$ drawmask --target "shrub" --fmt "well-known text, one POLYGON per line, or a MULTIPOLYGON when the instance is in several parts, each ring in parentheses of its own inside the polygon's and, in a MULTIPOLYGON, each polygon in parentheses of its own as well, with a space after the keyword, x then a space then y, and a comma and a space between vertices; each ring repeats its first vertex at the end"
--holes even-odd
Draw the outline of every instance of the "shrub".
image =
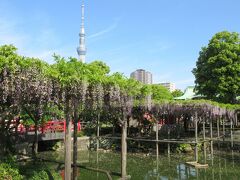
POLYGON ((23 178, 23 176, 19 174, 19 170, 15 168, 11 167, 11 165, 6 163, 1 163, 0 166, 0 179, 5 180, 22 180, 23 178))
POLYGON ((49 180, 49 179, 48 175, 46 171, 43 170, 38 172, 35 171, 32 178, 30 179, 35 180, 49 180))
POLYGON ((78 138, 79 137, 81 137, 85 136, 85 134, 83 130, 81 130, 81 131, 77 133, 78 138))
POLYGON ((49 172, 51 177, 52 178, 50 178, 48 174, 45 170, 42 170, 38 172, 34 171, 33 177, 30 179, 35 180, 48 180, 54 178, 52 179, 56 180, 60 180, 62 179, 60 175, 60 174, 57 173, 52 171, 49 172))
POLYGON ((190 144, 180 144, 178 148, 179 151, 182 152, 186 152, 184 153, 191 152, 192 152, 192 148, 190 144))

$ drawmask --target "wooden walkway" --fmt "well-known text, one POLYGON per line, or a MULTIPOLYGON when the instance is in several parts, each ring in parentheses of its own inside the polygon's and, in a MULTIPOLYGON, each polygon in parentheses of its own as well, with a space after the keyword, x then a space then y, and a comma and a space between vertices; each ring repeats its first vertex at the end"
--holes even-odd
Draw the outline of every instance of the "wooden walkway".
POLYGON ((193 162, 186 162, 186 164, 192 166, 196 168, 208 168, 208 164, 201 164, 195 161, 191 161, 193 162))

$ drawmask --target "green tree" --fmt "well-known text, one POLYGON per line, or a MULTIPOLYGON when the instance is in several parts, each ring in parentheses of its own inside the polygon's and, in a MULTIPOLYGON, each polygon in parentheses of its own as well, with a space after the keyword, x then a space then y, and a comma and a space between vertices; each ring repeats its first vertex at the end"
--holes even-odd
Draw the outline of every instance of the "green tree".
POLYGON ((236 98, 240 93, 240 47, 240 41, 239 34, 235 32, 230 33, 230 32, 225 31, 215 34, 209 42, 208 46, 202 48, 195 68, 192 71, 195 76, 196 89, 198 93, 204 95, 209 99, 215 100, 220 102, 229 103, 236 103, 236 98))
POLYGON ((13 150, 11 146, 13 143, 11 138, 10 137, 12 134, 10 126, 13 118, 20 112, 20 109, 18 105, 19 103, 19 91, 12 86, 14 84, 15 80, 15 74, 17 70, 16 60, 19 58, 16 52, 17 49, 13 46, 9 45, 11 46, 3 45, 5 46, 0 46, 0 123, 1 121, 0 130, 1 142, 0 140, 1 151, 6 152, 11 151, 13 150), (15 96, 17 98, 12 98, 15 96))
POLYGON ((66 120, 65 144, 65 179, 71 179, 71 121, 69 120, 73 119, 74 124, 73 153, 73 162, 74 166, 73 171, 73 176, 75 180, 76 174, 77 166, 76 168, 77 154, 77 125, 81 111, 83 106, 81 106, 85 101, 85 96, 87 88, 87 74, 90 74, 86 64, 79 61, 75 58, 69 58, 68 61, 61 57, 56 55, 54 55, 55 60, 56 64, 52 65, 52 78, 56 80, 59 84, 60 90, 64 97, 62 102, 64 107, 66 120))
POLYGON ((156 101, 166 99, 166 100, 170 100, 174 98, 173 97, 169 90, 161 85, 158 85, 154 84, 156 85, 151 85, 152 93, 152 99, 156 101))
POLYGON ((42 60, 31 58, 26 58, 24 57, 19 63, 20 68, 20 72, 18 75, 21 80, 20 87, 15 87, 20 89, 22 95, 20 104, 23 112, 27 113, 29 116, 34 122, 35 129, 35 133, 32 151, 33 154, 36 155, 38 150, 38 128, 41 123, 44 119, 44 118, 48 104, 51 100, 52 90, 51 82, 50 80, 46 75, 47 69, 49 68, 48 64, 42 61, 42 60))
POLYGON ((178 97, 183 95, 184 93, 179 89, 177 89, 171 93, 173 97, 178 97))

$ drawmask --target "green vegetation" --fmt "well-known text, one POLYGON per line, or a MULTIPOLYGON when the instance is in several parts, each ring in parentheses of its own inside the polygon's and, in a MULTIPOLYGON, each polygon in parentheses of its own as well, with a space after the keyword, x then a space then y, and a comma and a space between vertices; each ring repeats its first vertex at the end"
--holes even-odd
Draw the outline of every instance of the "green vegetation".
MULTIPOLYGON (((21 121, 28 126, 33 124, 37 127, 50 119, 74 119, 74 125, 81 118, 96 123, 100 118, 102 123, 111 124, 115 127, 119 124, 119 120, 126 119, 133 106, 144 106, 147 95, 152 95, 153 102, 160 106, 187 106, 192 105, 193 107, 201 105, 205 106, 207 105, 219 107, 230 110, 235 109, 239 109, 239 105, 220 104, 210 101, 172 101, 173 95, 181 92, 177 91, 172 94, 165 88, 159 85, 145 85, 135 80, 127 78, 120 73, 116 73, 109 75, 110 68, 103 62, 97 61, 87 64, 79 62, 77 59, 73 58, 66 59, 54 54, 55 63, 50 65, 43 61, 38 59, 25 57, 18 55, 14 46, 8 45, 0 46, 0 107, 1 119, 0 131, 2 150, 5 152, 15 151, 11 146, 15 143, 12 137, 16 131, 16 127, 21 121), (15 130, 10 125, 14 118, 16 122, 15 130)), ((211 42, 219 41, 219 37, 226 38, 230 38, 230 40, 226 39, 227 42, 236 40, 236 33, 230 34, 225 32, 217 35, 211 42)), ((236 82, 233 89, 229 92, 236 95, 235 88, 239 83, 236 82)), ((34 144, 33 153, 37 153, 37 143, 34 144)), ((198 75, 200 68, 193 71, 198 75)), ((76 129, 73 137, 77 137, 76 129)), ((199 82, 196 88, 200 88, 199 82)), ((37 134, 34 141, 37 142, 37 134)), ((199 61, 204 59, 199 58, 199 61)))
POLYGON ((78 138, 79 137, 81 137, 85 136, 85 132, 83 131, 81 131, 77 133, 78 138))
POLYGON ((45 179, 43 180, 56 179, 61 179, 59 173, 56 173, 53 166, 49 164, 46 164, 42 162, 31 162, 18 163, 16 158, 14 156, 8 155, 7 156, 1 157, 0 158, 0 179, 3 180, 16 180, 31 179, 40 180, 45 179))
POLYGON ((193 149, 191 145, 189 144, 179 144, 179 148, 178 146, 177 151, 187 153, 193 152, 193 149))
POLYGON ((173 99, 173 96, 172 95, 167 88, 166 88, 161 85, 152 85, 151 88, 152 88, 151 93, 152 91, 152 99, 156 101, 162 100, 167 99, 165 100, 169 100, 173 99))
MULTIPOLYGON (((123 74, 117 73, 109 74, 110 68, 103 62, 97 61, 87 64, 81 62, 74 58, 67 59, 54 54, 55 63, 51 65, 39 59, 24 57, 17 54, 15 46, 0 46, 0 135, 1 139, 0 143, 1 149, 5 154, 14 153, 14 149, 13 145, 18 141, 17 128, 21 120, 26 126, 35 125, 35 136, 32 154, 36 155, 37 151, 37 128, 50 119, 66 119, 66 142, 69 142, 71 137, 70 120, 74 121, 74 139, 73 164, 77 159, 77 150, 76 141, 77 137, 84 134, 77 134, 77 122, 81 119, 90 122, 90 126, 98 124, 99 122, 113 126, 113 131, 115 131, 115 127, 126 127, 127 122, 131 117, 137 119, 142 126, 146 122, 151 125, 141 127, 151 130, 152 123, 159 119, 169 120, 170 116, 174 116, 173 121, 177 119, 194 116, 196 112, 203 116, 207 114, 213 119, 220 116, 234 119, 237 111, 240 109, 240 105, 224 104, 206 100, 190 101, 172 101, 173 97, 182 92, 177 91, 172 94, 165 88, 159 85, 145 85, 135 80, 126 78, 123 74), (147 97, 151 95, 153 100, 151 112, 146 103, 147 97), (13 121, 16 126, 11 126, 13 121)), ((229 49, 235 49, 233 54, 222 56, 220 60, 231 61, 233 66, 228 65, 224 72, 229 73, 233 79, 222 77, 215 81, 221 84, 214 84, 220 91, 207 86, 212 81, 204 79, 202 82, 202 77, 209 76, 200 74, 202 71, 211 73, 213 75, 220 70, 211 70, 213 66, 219 67, 218 62, 218 55, 210 57, 215 51, 211 52, 212 43, 220 43, 220 47, 228 47, 228 44, 221 45, 221 43, 231 42, 238 37, 235 33, 229 35, 225 32, 216 36, 217 40, 212 40, 209 45, 209 48, 203 48, 201 54, 206 54, 199 57, 199 61, 197 67, 194 71, 196 78, 198 92, 204 94, 209 98, 223 102, 235 103, 234 99, 239 92, 239 75, 239 58, 235 58, 234 53, 239 53, 234 46, 229 49), (205 92, 207 89, 214 93, 205 92), (227 86, 231 90, 226 90, 227 86), (207 84, 203 84, 206 80, 207 84)), ((16 177, 22 178, 18 171, 18 167, 6 164, 1 164, 0 169, 0 177, 7 178, 12 174, 16 177)), ((49 175, 47 169, 40 169, 25 177, 37 179, 47 179, 49 175)), ((71 167, 71 155, 65 158, 65 166, 71 167)), ((65 145, 67 155, 71 154, 71 146, 67 143, 65 145)), ((77 171, 75 167, 73 172, 75 178, 77 171)), ((84 132, 87 134, 93 134, 90 132, 84 132)), ((19 170, 23 172, 24 168, 19 170)))
POLYGON ((0 179, 7 180, 12 180, 10 179, 17 180, 22 180, 23 178, 22 174, 21 176, 18 169, 13 167, 9 164, 5 163, 0 163, 0 179))
POLYGON ((224 103, 237 103, 236 97, 240 95, 240 55, 240 39, 239 34, 235 32, 232 33, 225 31, 215 34, 209 42, 208 46, 202 48, 195 68, 192 71, 195 76, 196 89, 200 95, 201 94, 205 96, 209 99, 224 103))
POLYGON ((183 95, 184 93, 179 89, 177 89, 171 93, 173 97, 179 97, 183 95))

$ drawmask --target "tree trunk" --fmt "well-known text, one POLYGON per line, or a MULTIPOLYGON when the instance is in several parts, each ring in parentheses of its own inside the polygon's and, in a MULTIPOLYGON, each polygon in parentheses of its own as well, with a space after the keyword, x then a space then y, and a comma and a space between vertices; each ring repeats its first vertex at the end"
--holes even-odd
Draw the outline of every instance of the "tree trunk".
POLYGON ((64 161, 65 159, 65 164, 64 179, 67 180, 71 180, 71 129, 70 114, 69 99, 67 99, 66 102, 66 107, 65 111, 66 109, 65 115, 66 113, 66 122, 65 139, 65 154, 64 161))
POLYGON ((78 122, 78 109, 76 101, 74 104, 74 130, 73 145, 73 179, 76 180, 77 180, 77 173, 78 169, 77 164, 77 153, 78 155, 77 149, 78 151, 77 144, 77 138, 78 122))
POLYGON ((36 157, 38 150, 38 124, 39 120, 35 120, 34 124, 35 122, 34 129, 34 140, 32 148, 32 151, 33 157, 36 157))
POLYGON ((30 113, 26 107, 24 107, 24 109, 29 116, 34 122, 34 139, 32 149, 32 153, 33 157, 36 157, 38 150, 38 123, 39 123, 41 118, 39 110, 39 106, 38 109, 38 113, 37 111, 35 115, 34 115, 30 113))
POLYGON ((115 124, 113 124, 112 131, 113 136, 115 136, 115 124))

